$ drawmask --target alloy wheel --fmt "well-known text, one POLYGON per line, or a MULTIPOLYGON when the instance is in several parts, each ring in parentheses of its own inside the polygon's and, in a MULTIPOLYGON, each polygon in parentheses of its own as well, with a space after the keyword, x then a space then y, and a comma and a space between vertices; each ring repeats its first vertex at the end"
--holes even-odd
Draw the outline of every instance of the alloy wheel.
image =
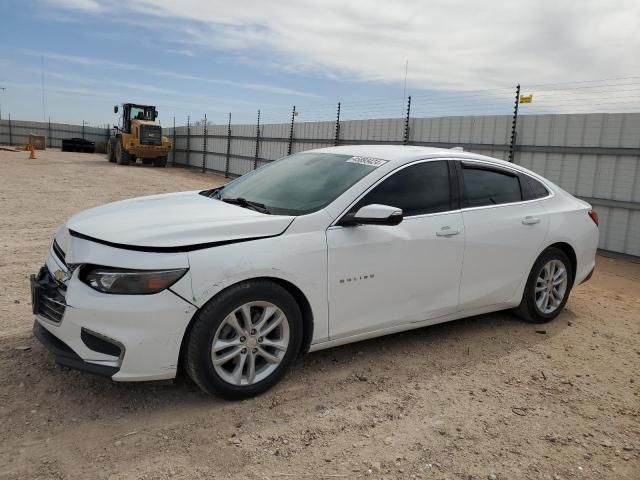
POLYGON ((536 280, 535 291, 535 299, 536 305, 539 311, 544 314, 550 314, 557 310, 562 303, 567 292, 568 280, 567 270, 563 262, 554 258, 548 262, 542 267, 536 280))
POLYGON ((232 311, 220 324, 215 334, 211 348, 211 360, 217 374, 225 381, 233 385, 242 386, 255 384, 266 378, 276 370, 282 361, 288 349, 290 335, 288 319, 281 309, 272 303, 263 301, 253 301, 244 304, 232 311))

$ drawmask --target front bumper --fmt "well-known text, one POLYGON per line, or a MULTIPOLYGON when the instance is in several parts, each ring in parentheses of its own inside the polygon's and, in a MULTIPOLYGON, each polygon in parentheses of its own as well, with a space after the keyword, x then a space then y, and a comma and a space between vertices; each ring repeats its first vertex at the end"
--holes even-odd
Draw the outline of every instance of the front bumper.
POLYGON ((127 147, 127 151, 132 154, 139 158, 155 158, 163 156, 167 156, 171 150, 171 144, 164 143, 160 145, 145 145, 139 144, 127 147))
MULTIPOLYGON (((176 376, 181 343, 186 329, 197 308, 170 290, 150 295, 113 295, 97 292, 80 281, 77 270, 72 273, 64 286, 64 309, 58 322, 44 311, 35 311, 34 335, 54 354, 57 363, 73 368, 108 376, 117 381, 134 381, 170 379, 176 376)), ((66 265, 57 259, 51 249, 45 268, 53 278, 62 276, 54 268, 64 269, 66 265)), ((178 284, 186 281, 190 286, 190 278, 188 273, 175 286, 177 291, 183 291, 178 284)))
POLYGON ((43 345, 43 346, 53 354, 56 362, 60 365, 78 370, 85 371, 95 374, 108 377, 112 377, 119 372, 120 368, 113 366, 101 365, 85 361, 78 355, 64 342, 52 334, 35 320, 33 328, 34 335, 43 345))

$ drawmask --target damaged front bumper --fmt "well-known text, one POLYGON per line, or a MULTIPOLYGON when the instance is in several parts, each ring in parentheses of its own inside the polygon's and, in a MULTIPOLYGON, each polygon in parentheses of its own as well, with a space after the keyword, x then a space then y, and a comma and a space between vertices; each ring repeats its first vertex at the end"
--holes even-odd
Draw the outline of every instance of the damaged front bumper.
MULTIPOLYGON (((79 269, 70 269, 65 260, 63 247, 52 245, 45 264, 37 275, 32 276, 31 283, 33 310, 35 317, 34 334, 43 345, 53 353, 57 363, 72 368, 107 376, 116 381, 160 380, 174 378, 177 372, 181 343, 187 327, 197 308, 182 297, 190 288, 191 279, 188 273, 170 289, 152 295, 118 295, 101 293, 89 287, 78 278, 79 269)), ((117 264, 122 257, 117 249, 91 242, 90 249, 85 244, 84 249, 102 260, 112 257, 111 264, 117 264)), ((143 258, 142 262, 149 263, 149 255, 163 256, 159 254, 137 253, 143 258)), ((87 258, 83 263, 92 263, 91 258, 87 258)))

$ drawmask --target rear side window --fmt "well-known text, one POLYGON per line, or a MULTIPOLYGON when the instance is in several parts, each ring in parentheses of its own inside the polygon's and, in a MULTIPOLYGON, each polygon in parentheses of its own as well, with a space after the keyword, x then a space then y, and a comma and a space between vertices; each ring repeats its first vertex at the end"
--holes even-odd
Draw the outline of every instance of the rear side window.
POLYGON ((531 177, 523 174, 521 177, 524 183, 523 188, 523 195, 525 200, 531 200, 536 199, 543 198, 549 195, 547 188, 543 184, 531 177))
POLYGON ((355 212, 364 205, 379 204, 402 208, 404 216, 408 216, 440 212, 450 210, 450 192, 449 169, 446 161, 428 161, 409 166, 391 175, 372 190, 353 208, 355 212))
POLYGON ((523 199, 520 183, 518 176, 496 170, 462 167, 467 206, 472 207, 501 204, 522 201, 523 199))

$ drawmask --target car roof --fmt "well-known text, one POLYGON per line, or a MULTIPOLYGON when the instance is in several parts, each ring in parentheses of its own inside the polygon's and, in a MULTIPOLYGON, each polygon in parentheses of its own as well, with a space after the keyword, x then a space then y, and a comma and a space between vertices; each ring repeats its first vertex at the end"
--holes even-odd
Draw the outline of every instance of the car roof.
POLYGON ((499 164, 505 164, 511 166, 514 164, 490 157, 469 152, 465 152, 460 149, 453 149, 406 145, 345 145, 341 146, 324 148, 306 151, 305 153, 314 152, 330 153, 357 156, 364 156, 386 160, 394 164, 399 165, 416 160, 431 158, 440 158, 444 157, 473 160, 474 159, 487 161, 499 164))

